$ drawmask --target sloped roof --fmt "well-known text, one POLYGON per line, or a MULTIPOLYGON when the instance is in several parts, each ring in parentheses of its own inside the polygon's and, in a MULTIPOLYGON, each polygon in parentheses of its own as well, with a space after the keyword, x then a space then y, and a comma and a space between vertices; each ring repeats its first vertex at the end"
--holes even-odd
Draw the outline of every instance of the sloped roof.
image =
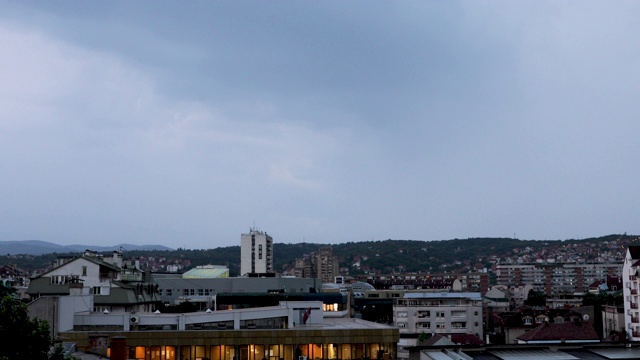
POLYGON ((447 337, 440 334, 434 334, 433 336, 426 340, 420 343, 420 345, 431 346, 438 346, 455 345, 455 343, 447 337))
POLYGON ((146 303, 153 303, 159 301, 153 289, 150 293, 146 291, 147 284, 140 284, 140 286, 137 290, 137 285, 125 284, 115 281, 112 283, 117 286, 111 287, 109 295, 98 295, 94 296, 94 303, 97 305, 124 305, 122 306, 146 303))
POLYGON ((106 262, 98 258, 93 257, 89 256, 82 256, 73 259, 45 272, 46 273, 39 274, 33 277, 33 279, 43 277, 47 277, 47 275, 56 270, 67 266, 72 263, 77 261, 84 260, 91 262, 98 265, 102 267, 106 267, 113 271, 118 272, 120 271, 120 268, 116 266, 106 262))
POLYGON ((482 300, 482 295, 478 292, 467 292, 445 293, 439 293, 417 292, 413 292, 411 293, 405 293, 403 298, 408 299, 424 299, 422 298, 431 299, 445 299, 443 298, 452 299, 467 298, 471 300, 482 300))
POLYGON ((454 343, 462 345, 485 345, 485 342, 477 336, 473 334, 451 334, 451 339, 454 343))
POLYGON ((517 337, 517 339, 525 341, 558 340, 564 340, 568 341, 575 340, 599 340, 598 336, 592 324, 586 322, 576 321, 578 322, 571 321, 573 322, 555 323, 545 323, 517 337))

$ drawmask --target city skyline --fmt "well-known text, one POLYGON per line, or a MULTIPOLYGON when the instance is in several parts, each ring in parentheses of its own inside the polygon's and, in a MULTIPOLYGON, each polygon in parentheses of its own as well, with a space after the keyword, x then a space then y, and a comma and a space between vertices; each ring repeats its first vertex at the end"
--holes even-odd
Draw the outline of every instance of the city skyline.
POLYGON ((438 2, 213 2, 13 2, 0 0, 0 47, 0 169, 3 178, 0 190, 0 240, 41 240, 64 245, 90 242, 107 245, 127 243, 164 245, 173 248, 211 248, 239 244, 238 236, 252 227, 268 232, 275 243, 339 243, 388 239, 439 240, 490 237, 559 240, 639 232, 637 179, 638 90, 640 45, 635 40, 640 24, 635 18, 640 2, 464 1, 438 2))

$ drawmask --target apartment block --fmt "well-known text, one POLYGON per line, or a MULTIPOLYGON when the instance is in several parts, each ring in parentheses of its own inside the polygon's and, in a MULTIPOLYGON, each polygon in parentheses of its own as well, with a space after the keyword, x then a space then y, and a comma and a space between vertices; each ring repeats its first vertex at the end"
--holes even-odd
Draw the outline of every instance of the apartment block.
POLYGON ((513 264, 498 264, 496 270, 496 281, 498 285, 512 286, 524 284, 528 284, 532 285, 535 291, 544 293, 548 295, 570 294, 577 293, 585 293, 589 291, 589 287, 592 283, 606 279, 609 276, 622 274, 622 263, 605 263, 595 262, 593 263, 559 263, 513 264))
POLYGON ((640 246, 629 246, 624 260, 623 271, 623 280, 624 284, 623 288, 624 306, 624 322, 627 334, 630 341, 640 341, 640 311, 639 309, 640 297, 638 293, 640 286, 640 246))
POLYGON ((481 293, 468 293, 411 292, 403 294, 403 297, 395 300, 393 310, 394 325, 400 330, 400 341, 398 351, 398 358, 408 357, 408 352, 403 351, 402 347, 418 345, 418 336, 422 333, 430 335, 438 334, 450 336, 456 334, 469 334, 481 339, 483 338, 483 302, 481 293))
POLYGON ((264 274, 273 274, 273 239, 267 233, 251 228, 249 232, 241 235, 241 275, 264 274))

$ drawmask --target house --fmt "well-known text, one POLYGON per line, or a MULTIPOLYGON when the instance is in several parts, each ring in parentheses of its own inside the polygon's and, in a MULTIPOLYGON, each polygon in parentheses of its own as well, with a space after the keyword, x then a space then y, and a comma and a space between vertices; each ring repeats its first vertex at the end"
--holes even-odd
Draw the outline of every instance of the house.
POLYGON ((527 332, 517 337, 518 344, 548 344, 571 343, 596 343, 600 342, 597 334, 592 324, 577 319, 573 321, 558 323, 552 323, 546 322, 527 332))
POLYGON ((501 327, 504 335, 505 344, 517 344, 521 336, 531 331, 541 325, 547 323, 558 324, 577 321, 583 321, 587 318, 583 314, 578 312, 573 309, 567 309, 563 308, 557 309, 542 307, 536 307, 524 306, 515 312, 505 313, 501 313, 502 321, 501 327))
POLYGON ((8 264, 0 266, 0 282, 5 286, 11 287, 16 290, 16 294, 19 299, 28 299, 28 295, 26 293, 27 288, 29 284, 29 274, 27 271, 20 268, 14 264, 8 264))
POLYGON ((76 308, 79 303, 83 311, 87 311, 99 313, 153 311, 160 303, 156 294, 158 288, 150 283, 144 282, 144 274, 134 263, 123 261, 121 254, 116 252, 109 256, 101 256, 91 251, 86 251, 81 257, 61 257, 55 260, 53 269, 34 277, 30 281, 27 293, 32 301, 29 305, 29 311, 31 315, 48 321, 54 338, 58 334, 59 328, 68 325, 60 323, 62 310, 66 311, 70 308, 76 308))

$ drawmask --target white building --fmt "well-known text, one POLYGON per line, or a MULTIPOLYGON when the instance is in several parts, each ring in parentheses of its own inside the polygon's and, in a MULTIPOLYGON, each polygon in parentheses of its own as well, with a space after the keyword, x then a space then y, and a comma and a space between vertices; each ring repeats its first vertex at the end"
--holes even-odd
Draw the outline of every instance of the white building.
POLYGON ((244 276, 248 274, 262 274, 273 273, 273 239, 267 233, 251 228, 249 233, 243 234, 241 236, 241 270, 240 274, 244 276))
POLYGON ((483 339, 483 302, 481 293, 471 293, 467 292, 449 293, 410 292, 394 302, 393 312, 394 324, 399 328, 400 336, 400 342, 398 348, 398 358, 408 357, 408 351, 403 351, 403 347, 417 345, 418 339, 417 335, 424 332, 429 335, 438 334, 448 336, 456 334, 470 334, 483 339))
POLYGON ((624 314, 624 323, 626 326, 627 335, 631 341, 640 341, 640 310, 638 309, 640 300, 638 293, 640 282, 638 278, 640 274, 640 246, 629 246, 624 260, 623 269, 623 274, 624 314))

